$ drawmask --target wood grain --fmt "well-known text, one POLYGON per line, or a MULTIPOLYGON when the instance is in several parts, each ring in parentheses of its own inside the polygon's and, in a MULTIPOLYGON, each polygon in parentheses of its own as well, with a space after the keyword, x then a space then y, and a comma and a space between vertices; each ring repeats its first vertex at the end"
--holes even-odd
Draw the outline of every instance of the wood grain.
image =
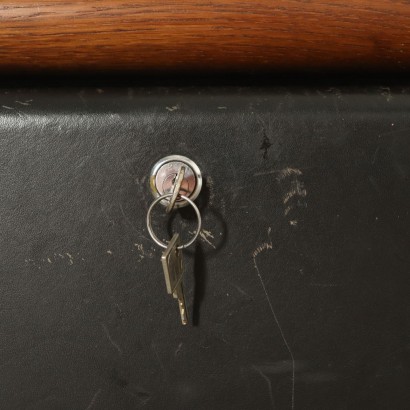
POLYGON ((83 71, 183 71, 188 72, 211 71, 259 71, 299 69, 346 69, 406 70, 410 68, 410 2, 391 0, 304 0, 255 0, 251 1, 229 0, 133 1, 94 0, 86 1, 18 1, 0 3, 0 72, 83 71))

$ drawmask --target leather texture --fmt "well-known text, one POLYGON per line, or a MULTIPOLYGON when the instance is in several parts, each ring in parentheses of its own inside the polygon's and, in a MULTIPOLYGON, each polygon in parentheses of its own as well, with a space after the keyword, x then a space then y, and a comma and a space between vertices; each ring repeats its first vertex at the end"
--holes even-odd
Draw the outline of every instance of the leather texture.
MULTIPOLYGON (((408 406, 410 301, 409 256, 410 89, 381 87, 329 89, 275 88, 103 88, 72 89, 2 90, 0 96, 0 227, 1 231, 0 290, 0 408, 5 409, 236 409, 403 409, 408 406), (150 239, 145 224, 146 210, 153 199, 148 186, 149 170, 158 159, 171 154, 186 155, 198 164, 204 175, 204 188, 197 202, 204 219, 199 241, 185 252, 185 288, 191 325, 181 326, 176 302, 167 294, 160 260, 161 250, 150 239)), ((159 206, 154 214, 155 228, 165 238, 178 229, 186 239, 196 224, 188 208, 167 217, 159 206)))

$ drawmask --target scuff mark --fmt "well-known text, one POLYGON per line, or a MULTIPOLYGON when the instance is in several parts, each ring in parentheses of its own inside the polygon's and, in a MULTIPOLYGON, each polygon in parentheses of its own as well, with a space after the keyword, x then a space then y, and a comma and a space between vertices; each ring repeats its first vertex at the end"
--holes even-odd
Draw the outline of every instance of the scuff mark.
POLYGON ((202 229, 201 230, 199 234, 202 240, 212 247, 212 248, 216 249, 216 247, 209 239, 209 238, 214 239, 214 235, 209 231, 202 229))
MULTIPOLYGON (((70 266, 74 264, 75 259, 73 255, 67 252, 63 253, 65 254, 59 253, 55 253, 50 256, 47 255, 43 258, 35 260, 33 259, 25 259, 26 264, 31 263, 40 269, 40 265, 58 263, 59 260, 63 261, 61 262, 67 261, 70 266)), ((80 253, 76 253, 77 257, 83 261, 85 261, 85 259, 79 257, 80 253)))
POLYGON ((106 325, 102 323, 101 325, 102 325, 104 332, 107 338, 114 348, 118 351, 120 355, 122 355, 122 351, 119 345, 112 339, 110 334, 106 325))
POLYGON ((138 251, 138 262, 140 262, 146 257, 151 258, 154 256, 152 251, 151 250, 147 250, 145 249, 143 244, 141 243, 134 243, 134 248, 135 246, 137 253, 138 251))
POLYGON ((302 182, 297 179, 295 179, 291 184, 291 188, 288 192, 287 191, 283 197, 283 203, 286 204, 290 201, 289 200, 295 196, 305 197, 307 196, 307 192, 304 186, 303 182, 302 182))
POLYGON ((70 253, 66 252, 65 254, 68 256, 69 260, 69 264, 72 265, 73 265, 74 261, 74 259, 72 255, 70 253))
MULTIPOLYGON (((204 229, 201 229, 199 236, 203 242, 207 243, 210 246, 214 249, 216 249, 216 247, 209 239, 209 238, 214 239, 214 235, 211 232, 204 229)), ((193 235, 197 232, 193 231, 188 231, 189 234, 193 235)))
MULTIPOLYGON (((283 186, 283 192, 282 199, 284 207, 284 216, 288 217, 293 209, 298 208, 306 208, 307 204, 305 200, 307 196, 307 191, 304 185, 304 183, 300 178, 302 175, 302 170, 295 168, 288 167, 274 172, 277 182, 283 186)), ((293 218, 288 221, 291 226, 295 227, 299 224, 297 218, 293 218)))
POLYGON ((265 161, 268 157, 268 150, 272 145, 272 144, 267 136, 265 132, 263 134, 263 139, 262 143, 260 147, 260 150, 263 150, 263 155, 262 157, 265 161))
POLYGON ((291 177, 297 176, 301 176, 302 175, 302 171, 301 170, 296 168, 287 167, 283 169, 276 171, 277 176, 276 177, 277 181, 280 182, 286 178, 291 177))
POLYGON ((98 398, 102 391, 102 389, 99 389, 94 395, 91 400, 89 404, 86 408, 85 410, 91 410, 94 406, 95 405, 98 398))
MULTIPOLYGON (((295 400, 295 361, 293 353, 283 331, 281 326, 266 288, 265 283, 263 279, 256 261, 257 256, 261 253, 268 250, 272 250, 273 246, 271 237, 270 236, 271 231, 271 227, 268 227, 268 233, 269 241, 257 247, 255 251, 252 254, 254 267, 262 287, 271 312, 272 316, 281 336, 285 346, 290 356, 291 361, 292 365, 292 379, 291 402, 291 406, 292 410, 294 410, 295 400)), ((270 384, 270 380, 264 375, 269 382, 270 384)), ((261 376, 264 373, 260 372, 261 376)))
POLYGON ((22 101, 20 101, 16 100, 15 103, 25 106, 29 106, 32 104, 29 104, 33 101, 31 98, 30 100, 22 101))
POLYGON ((238 291, 240 293, 248 298, 252 300, 253 299, 250 295, 237 285, 233 283, 231 283, 238 291))
POLYGON ((262 172, 254 173, 253 176, 258 177, 256 176, 271 175, 276 175, 276 178, 278 182, 280 182, 284 179, 291 176, 295 175, 300 176, 298 175, 302 175, 302 171, 298 169, 289 167, 279 170, 275 169, 271 170, 263 171, 262 172))
POLYGON ((180 105, 178 104, 175 105, 170 107, 168 106, 164 107, 170 112, 176 111, 180 109, 180 105))
POLYGON ((25 261, 26 265, 30 265, 30 264, 35 267, 39 269, 40 269, 40 266, 35 263, 37 262, 33 259, 25 259, 25 261))
POLYGON ((134 245, 138 251, 143 252, 144 252, 143 244, 134 243, 134 245))
POLYGON ((180 342, 176 350, 175 351, 174 356, 180 355, 179 354, 181 351, 183 344, 184 343, 180 342))
POLYGON ((288 214, 292 209, 292 208, 291 206, 287 206, 284 211, 284 215, 287 216, 288 214))
POLYGON ((269 227, 268 230, 268 236, 270 240, 269 242, 266 242, 260 245, 253 251, 252 256, 254 260, 260 253, 266 250, 272 250, 273 248, 273 246, 272 241, 270 237, 271 231, 271 227, 269 227))

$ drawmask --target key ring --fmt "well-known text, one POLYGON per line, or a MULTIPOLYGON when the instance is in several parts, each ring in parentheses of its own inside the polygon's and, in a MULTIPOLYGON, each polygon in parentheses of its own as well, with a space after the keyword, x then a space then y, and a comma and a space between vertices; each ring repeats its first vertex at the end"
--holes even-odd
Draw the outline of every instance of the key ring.
MULTIPOLYGON (((146 219, 147 227, 149 233, 151 237, 154 241, 156 243, 163 248, 167 248, 169 244, 166 244, 159 239, 154 232, 152 226, 151 219, 151 215, 152 211, 156 204, 165 199, 172 197, 173 193, 160 196, 153 201, 148 210, 146 219)), ((200 232, 202 223, 201 215, 199 210, 193 201, 184 195, 180 195, 181 198, 190 204, 193 208, 195 212, 198 219, 198 224, 197 229, 195 234, 191 240, 185 244, 178 246, 178 249, 184 249, 188 247, 194 243, 198 236, 200 232)))

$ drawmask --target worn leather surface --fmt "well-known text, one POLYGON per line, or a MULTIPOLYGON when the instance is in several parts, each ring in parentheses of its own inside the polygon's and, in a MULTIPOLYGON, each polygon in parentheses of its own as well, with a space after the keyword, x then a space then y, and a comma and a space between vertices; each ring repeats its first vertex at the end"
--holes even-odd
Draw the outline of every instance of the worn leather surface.
MULTIPOLYGON (((0 96, 0 252, 0 408, 5 409, 325 409, 405 409, 409 403, 410 257, 409 253, 410 89, 369 88, 365 89, 305 89, 279 88, 163 88, 2 90, 0 96), (176 303, 166 292, 160 261, 161 251, 150 239, 145 226, 145 215, 152 198, 148 186, 149 169, 158 159, 170 154, 184 154, 198 163, 205 177, 205 187, 198 201, 204 220, 200 241, 185 253, 185 287, 192 325, 181 327, 176 303)), ((191 213, 185 209, 167 221, 159 207, 155 215, 155 226, 164 237, 178 228, 185 239, 196 226, 191 213)))

